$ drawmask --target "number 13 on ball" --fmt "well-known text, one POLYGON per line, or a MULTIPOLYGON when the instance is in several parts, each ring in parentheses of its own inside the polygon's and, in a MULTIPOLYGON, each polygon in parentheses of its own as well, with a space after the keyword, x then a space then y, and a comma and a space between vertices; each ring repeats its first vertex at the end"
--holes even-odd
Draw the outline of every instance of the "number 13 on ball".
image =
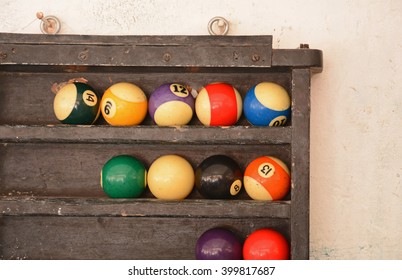
POLYGON ((284 198, 290 190, 290 173, 288 168, 284 162, 274 157, 263 156, 253 160, 247 167, 244 174, 244 186, 247 193, 253 200, 279 200, 284 198))

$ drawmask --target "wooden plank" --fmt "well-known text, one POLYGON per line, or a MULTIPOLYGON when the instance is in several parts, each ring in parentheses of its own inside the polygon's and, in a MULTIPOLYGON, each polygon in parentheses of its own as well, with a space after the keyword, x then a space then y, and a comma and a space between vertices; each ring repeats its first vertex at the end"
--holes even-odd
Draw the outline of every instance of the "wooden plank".
POLYGON ((231 200, 187 199, 180 201, 163 201, 155 199, 127 199, 87 198, 59 198, 27 197, 23 198, 9 197, 0 197, 0 214, 4 216, 26 216, 33 215, 56 216, 90 216, 109 217, 113 216, 128 217, 189 217, 200 218, 204 217, 213 218, 284 218, 286 219, 290 217, 290 203, 286 201, 269 202, 265 201, 241 200, 231 200))
POLYGON ((277 229, 289 239, 289 228, 286 219, 263 219, 259 218, 239 219, 178 218, 126 217, 65 217, 43 216, 0 216, 0 259, 114 259, 118 260, 125 259, 131 260, 138 259, 195 259, 195 245, 200 235, 208 229, 216 227, 224 227, 233 231, 242 240, 254 230, 265 227, 271 227, 277 229))
POLYGON ((231 45, 272 45, 272 35, 233 36, 220 36, 198 35, 160 35, 156 36, 152 35, 144 35, 136 36, 130 35, 126 36, 122 35, 74 35, 58 34, 57 36, 42 34, 27 34, 5 33, 0 33, 0 44, 18 44, 63 45, 104 45, 119 46, 128 44, 145 46, 184 45, 190 46, 195 45, 208 45, 212 44, 231 45))
POLYGON ((43 46, 39 45, 11 45, 7 47, 13 50, 12 54, 1 60, 3 64, 47 65, 77 65, 100 66, 131 66, 152 67, 163 66, 186 67, 270 67, 271 61, 271 55, 269 47, 247 46, 226 46, 202 45, 190 47, 184 46, 95 46, 86 45, 82 46, 71 45, 67 46, 61 45, 50 46, 51 50, 45 51, 43 46), (48 55, 49 51, 53 55, 48 55), (112 51, 113 56, 109 55, 112 51))
POLYGON ((272 55, 272 66, 279 67, 298 67, 309 68, 315 73, 322 72, 323 66, 323 54, 321 50, 313 49, 280 49, 278 50, 273 50, 272 55))
POLYGON ((172 143, 189 144, 194 143, 203 144, 239 144, 254 145, 262 144, 288 144, 291 140, 291 127, 264 127, 242 126, 218 127, 189 126, 173 127, 142 126, 124 127, 100 126, 51 125, 43 126, 34 125, 30 126, 22 125, 0 125, 0 142, 16 142, 20 143, 31 142, 66 143, 158 143, 172 143))
POLYGON ((309 137, 310 129, 310 69, 293 69, 293 86, 292 90, 293 94, 292 103, 292 125, 291 178, 291 199, 292 203, 291 208, 291 238, 292 242, 291 249, 292 259, 309 259, 309 198, 310 162, 310 153, 309 155, 310 145, 309 137))
POLYGON ((194 66, 199 67, 271 67, 272 36, 261 36, 258 41, 254 37, 248 36, 229 37, 221 36, 212 37, 208 36, 193 37, 183 36, 167 36, 160 38, 149 36, 118 38, 99 37, 93 41, 91 37, 67 36, 63 38, 51 37, 27 36, 19 42, 5 41, 12 36, 4 34, 0 44, 0 60, 2 64, 47 65, 82 65, 105 66, 147 66, 151 67, 160 66, 190 67, 194 66))

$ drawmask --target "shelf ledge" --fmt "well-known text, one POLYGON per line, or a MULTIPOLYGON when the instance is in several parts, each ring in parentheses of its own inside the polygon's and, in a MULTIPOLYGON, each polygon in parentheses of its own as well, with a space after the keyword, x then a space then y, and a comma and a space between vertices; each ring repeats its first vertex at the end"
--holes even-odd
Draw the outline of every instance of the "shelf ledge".
POLYGON ((179 217, 210 218, 281 218, 290 219, 290 201, 280 201, 272 202, 248 200, 225 200, 189 199, 178 201, 164 201, 156 199, 121 199, 99 198, 77 198, 19 197, 0 197, 0 216, 88 216, 111 217, 179 217))
POLYGON ((105 125, 90 125, 86 126, 78 125, 0 125, 0 141, 5 142, 17 143, 36 142, 71 143, 171 143, 190 144, 194 143, 201 144, 287 144, 291 143, 291 127, 265 127, 243 126, 215 127, 193 126, 169 127, 146 126, 116 127, 105 125))

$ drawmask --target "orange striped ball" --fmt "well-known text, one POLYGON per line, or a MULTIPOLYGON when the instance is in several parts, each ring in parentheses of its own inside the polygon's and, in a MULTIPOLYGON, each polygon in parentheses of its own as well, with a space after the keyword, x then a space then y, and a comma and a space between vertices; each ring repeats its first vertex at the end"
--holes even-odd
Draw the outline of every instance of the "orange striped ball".
POLYGON ((253 160, 247 167, 244 174, 244 186, 247 193, 253 200, 279 200, 284 198, 288 193, 290 189, 290 173, 288 168, 285 163, 277 158, 268 156, 263 156, 253 160))

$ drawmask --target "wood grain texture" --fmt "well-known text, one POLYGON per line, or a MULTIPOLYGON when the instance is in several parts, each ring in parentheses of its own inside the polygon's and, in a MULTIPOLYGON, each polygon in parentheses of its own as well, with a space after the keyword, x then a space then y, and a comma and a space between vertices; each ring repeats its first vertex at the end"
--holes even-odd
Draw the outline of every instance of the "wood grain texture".
POLYGON ((310 76, 311 74, 309 69, 293 69, 293 80, 292 116, 293 123, 292 130, 292 151, 291 168, 292 172, 291 179, 292 198, 291 217, 293 223, 291 223, 291 233, 292 243, 291 250, 292 258, 297 259, 309 259, 309 196, 310 174, 310 106, 310 76))
POLYGON ((33 36, 22 38, 17 38, 9 34, 0 34, 2 45, 1 50, 4 64, 56 65, 97 65, 120 66, 184 66, 189 67, 193 66, 202 67, 271 67, 272 36, 261 36, 257 39, 247 36, 215 38, 208 36, 191 37, 187 36, 163 36, 158 38, 151 36, 132 36, 122 37, 113 42, 113 37, 85 36, 87 37, 77 36, 61 37, 47 41, 39 39, 46 37, 33 36), (18 39, 18 42, 9 42, 12 38, 18 39), (34 41, 35 37, 40 43, 34 41), (49 51, 43 51, 45 47, 49 51))
POLYGON ((208 145, 215 144, 237 144, 252 145, 275 144, 289 144, 291 140, 291 131, 290 127, 272 127, 268 128, 264 127, 244 126, 218 127, 190 126, 172 127, 143 126, 125 127, 115 127, 104 125, 91 126, 69 125, 49 125, 45 126, 33 125, 0 125, 0 141, 11 143, 27 143, 31 142, 58 143, 140 143, 193 144, 204 143, 208 145))
POLYGON ((30 216, 34 215, 55 216, 89 216, 110 217, 114 216, 127 217, 174 217, 178 218, 183 217, 206 218, 210 219, 219 218, 233 218, 237 219, 244 218, 279 218, 286 219, 290 218, 290 201, 278 201, 228 200, 192 199, 186 199, 178 201, 164 201, 156 199, 120 199, 98 198, 60 198, 28 197, 20 198, 12 196, 10 197, 0 197, 0 214, 10 216, 30 216))

